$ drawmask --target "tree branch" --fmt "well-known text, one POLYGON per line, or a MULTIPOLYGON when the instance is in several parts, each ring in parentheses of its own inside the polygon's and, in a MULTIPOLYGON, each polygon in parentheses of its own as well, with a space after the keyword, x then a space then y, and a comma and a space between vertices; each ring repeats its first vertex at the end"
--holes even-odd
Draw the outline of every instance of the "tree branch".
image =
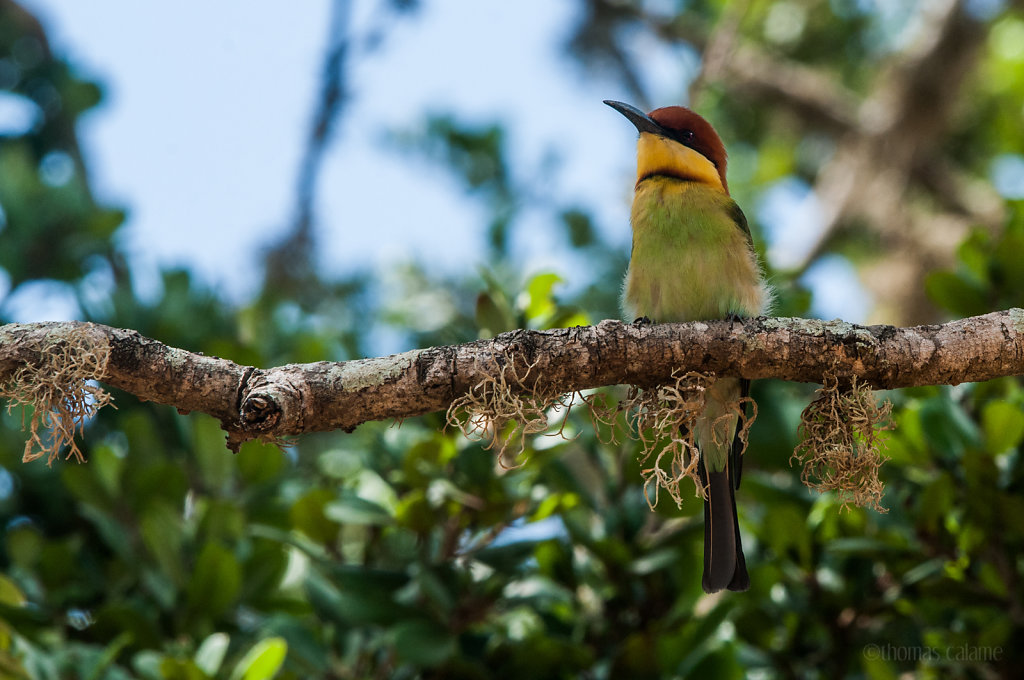
POLYGON ((409 417, 442 410, 486 378, 511 367, 527 389, 564 393, 622 383, 649 386, 670 382, 675 371, 696 371, 758 379, 768 378, 817 383, 828 373, 845 382, 855 376, 877 388, 957 383, 1024 374, 1024 309, 1012 309, 937 325, 912 327, 862 326, 836 321, 760 317, 736 323, 720 321, 635 326, 607 319, 596 326, 541 331, 519 330, 476 342, 410 351, 402 354, 344 362, 322 362, 257 369, 163 345, 136 332, 81 322, 0 325, 0 393, 16 394, 15 373, 27 366, 39 365, 43 356, 85 345, 105 357, 105 368, 93 378, 149 401, 175 406, 181 412, 200 411, 218 418, 229 435, 231 449, 247 440, 337 429, 351 430, 365 421, 409 417))

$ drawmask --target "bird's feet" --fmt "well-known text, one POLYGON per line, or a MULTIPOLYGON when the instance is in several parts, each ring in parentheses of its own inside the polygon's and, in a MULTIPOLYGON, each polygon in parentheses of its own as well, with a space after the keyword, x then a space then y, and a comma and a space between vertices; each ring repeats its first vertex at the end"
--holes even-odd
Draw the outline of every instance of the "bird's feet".
POLYGON ((745 319, 743 316, 734 312, 729 312, 724 319, 730 322, 730 330, 734 330, 734 326, 738 321, 741 325, 745 319))
POLYGON ((645 316, 641 316, 636 319, 631 324, 635 326, 639 326, 652 325, 654 322, 649 317, 645 316))

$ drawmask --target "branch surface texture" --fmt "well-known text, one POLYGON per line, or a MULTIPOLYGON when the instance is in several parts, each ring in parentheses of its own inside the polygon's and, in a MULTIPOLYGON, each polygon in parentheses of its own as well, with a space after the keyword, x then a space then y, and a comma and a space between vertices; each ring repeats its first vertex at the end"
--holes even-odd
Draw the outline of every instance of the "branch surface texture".
POLYGON ((597 325, 543 331, 519 330, 464 344, 421 349, 390 356, 342 362, 321 362, 260 369, 171 347, 132 331, 79 321, 0 325, 0 385, 9 396, 15 376, 55 351, 70 355, 82 344, 106 357, 95 379, 149 401, 173 406, 182 412, 200 411, 220 419, 232 448, 253 438, 272 438, 338 429, 351 430, 366 421, 409 417, 446 409, 453 401, 508 366, 529 378, 520 389, 564 393, 623 383, 647 387, 671 382, 674 372, 691 371, 757 379, 767 378, 820 383, 827 374, 843 382, 853 378, 879 389, 971 382, 1024 374, 1024 309, 1017 308, 942 324, 911 327, 863 326, 837 321, 760 317, 739 322, 719 321, 640 325, 607 320, 597 325))

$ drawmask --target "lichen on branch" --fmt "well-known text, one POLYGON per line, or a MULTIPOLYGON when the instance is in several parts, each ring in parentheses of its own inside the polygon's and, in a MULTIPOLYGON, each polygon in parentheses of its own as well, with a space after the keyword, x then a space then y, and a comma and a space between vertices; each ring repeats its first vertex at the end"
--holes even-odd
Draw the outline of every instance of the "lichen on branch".
MULTIPOLYGON (((630 434, 640 441, 639 460, 648 467, 643 468, 645 498, 652 509, 657 505, 659 490, 664 489, 679 507, 683 504, 682 485, 687 478, 693 482, 696 496, 706 498, 706 490, 699 476, 700 452, 695 439, 698 420, 705 410, 707 391, 716 378, 713 374, 695 372, 673 373, 674 383, 643 389, 632 387, 629 396, 619 407, 628 413, 630 434)), ((743 451, 746 450, 750 427, 756 418, 756 403, 747 396, 728 404, 728 412, 712 425, 711 431, 716 434, 732 428, 723 428, 719 423, 735 416, 743 451), (752 412, 748 414, 745 408, 746 403, 752 404, 752 412)))
POLYGON ((524 370, 517 370, 514 358, 510 353, 490 357, 490 371, 465 394, 455 399, 448 408, 446 415, 446 425, 459 429, 467 438, 486 441, 485 450, 497 449, 498 462, 504 467, 512 467, 512 461, 525 451, 527 436, 547 431, 549 427, 549 413, 564 411, 559 429, 555 434, 564 437, 565 424, 577 393, 561 394, 545 388, 537 376, 531 377, 537 363, 528 364, 524 370))
POLYGON ((101 379, 105 376, 109 355, 109 344, 96 341, 92 335, 81 330, 57 336, 47 336, 36 341, 33 353, 37 356, 33 361, 24 363, 0 385, 0 397, 8 400, 8 413, 18 406, 23 408, 22 427, 27 417, 29 434, 23 454, 22 462, 29 462, 45 456, 49 465, 57 459, 63 449, 67 447, 66 459, 73 457, 83 463, 84 457, 75 440, 75 436, 100 409, 113 401, 108 392, 88 381, 101 379))
MULTIPOLYGON (((756 317, 744 320, 740 329, 730 320, 663 324, 639 327, 608 319, 594 326, 540 331, 521 329, 486 340, 409 351, 398 355, 340 362, 314 362, 261 369, 169 346, 130 330, 77 321, 0 325, 0 387, 20 404, 35 403, 35 389, 25 377, 34 371, 48 384, 65 384, 51 368, 41 369, 40 349, 87 333, 95 346, 110 345, 109 358, 65 359, 65 364, 82 367, 85 378, 102 376, 103 385, 118 388, 149 402, 173 406, 181 412, 202 412, 217 418, 229 433, 229 447, 260 437, 285 437, 340 429, 349 431, 368 421, 407 418, 448 409, 452 415, 471 402, 458 400, 475 388, 471 398, 488 400, 478 367, 505 353, 515 353, 520 371, 530 373, 519 400, 537 397, 539 401, 495 405, 489 418, 485 408, 469 430, 490 428, 493 418, 507 417, 503 425, 512 428, 517 421, 502 414, 521 413, 533 434, 552 420, 540 417, 552 408, 567 409, 573 401, 605 386, 672 384, 675 371, 702 371, 724 377, 771 378, 799 382, 821 382, 825 373, 852 377, 877 389, 956 384, 1024 374, 1024 309, 1016 308, 936 325, 910 327, 860 326, 840 321, 756 317), (527 372, 524 355, 533 363, 527 372)), ((50 450, 54 443, 44 442, 39 432, 51 424, 68 431, 67 419, 44 415, 59 412, 44 407, 36 418, 30 451, 50 450)), ((81 403, 69 412, 80 412, 102 393, 76 378, 85 391, 63 397, 39 398, 41 404, 81 403)), ((61 350, 72 355, 78 338, 61 350)), ((88 419, 100 402, 80 416, 88 419)), ((594 401, 586 403, 594 415, 594 401)))
POLYGON ((686 477, 692 480, 699 496, 704 492, 698 473, 699 455, 694 436, 697 418, 704 409, 706 392, 709 380, 706 376, 693 372, 677 376, 674 384, 644 389, 633 387, 625 403, 631 433, 640 443, 639 459, 643 467, 645 497, 652 509, 657 505, 660 489, 664 489, 680 507, 683 501, 680 488, 686 477))
POLYGON ((802 412, 800 428, 801 440, 791 458, 804 466, 800 477, 806 486, 821 492, 834 490, 845 509, 851 502, 860 507, 868 506, 879 512, 888 512, 880 503, 885 489, 878 476, 879 469, 887 458, 881 453, 882 443, 877 435, 879 431, 892 428, 889 417, 892 405, 888 400, 879 405, 871 388, 854 376, 848 386, 841 386, 836 375, 826 374, 816 397, 802 412))
MULTIPOLYGON (((639 460, 647 466, 643 469, 645 497, 652 508, 657 504, 660 490, 664 489, 679 506, 683 503, 682 484, 687 478, 693 481, 697 497, 704 497, 706 492, 698 474, 700 455, 694 436, 698 419, 704 411, 706 390, 715 379, 713 375, 695 372, 677 372, 672 383, 643 389, 633 385, 624 399, 614 400, 604 393, 595 392, 584 395, 579 392, 559 393, 543 386, 543 381, 531 376, 536 364, 530 364, 518 371, 513 356, 505 354, 491 359, 491 365, 483 378, 449 407, 446 420, 449 426, 457 428, 467 437, 486 441, 485 450, 496 449, 499 462, 509 468, 509 461, 525 451, 528 436, 548 432, 555 415, 561 426, 551 435, 566 438, 565 427, 571 408, 579 402, 586 407, 597 437, 603 441, 615 441, 621 414, 625 413, 627 436, 639 441, 639 460)), ((721 419, 737 418, 740 439, 745 450, 750 426, 756 417, 756 403, 750 416, 744 407, 751 399, 744 397, 729 405, 729 413, 721 419)))

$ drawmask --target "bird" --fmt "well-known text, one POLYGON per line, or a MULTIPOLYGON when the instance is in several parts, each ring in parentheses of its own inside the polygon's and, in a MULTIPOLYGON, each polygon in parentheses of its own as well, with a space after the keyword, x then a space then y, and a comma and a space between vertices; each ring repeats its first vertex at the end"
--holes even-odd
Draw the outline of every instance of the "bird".
MULTIPOLYGON (((622 293, 622 306, 626 317, 663 323, 751 317, 766 313, 772 299, 753 245, 750 230, 742 210, 730 196, 726 177, 727 153, 718 133, 704 117, 683 106, 668 106, 645 113, 632 105, 610 99, 603 102, 624 116, 638 129, 637 170, 631 212, 632 248, 622 293)), ((748 590, 750 583, 740 538, 735 497, 740 482, 743 446, 739 439, 737 404, 749 394, 749 380, 729 377, 716 379, 705 391, 705 411, 695 420, 694 437, 701 458, 698 470, 705 492, 704 568, 701 586, 706 593, 748 590)))

